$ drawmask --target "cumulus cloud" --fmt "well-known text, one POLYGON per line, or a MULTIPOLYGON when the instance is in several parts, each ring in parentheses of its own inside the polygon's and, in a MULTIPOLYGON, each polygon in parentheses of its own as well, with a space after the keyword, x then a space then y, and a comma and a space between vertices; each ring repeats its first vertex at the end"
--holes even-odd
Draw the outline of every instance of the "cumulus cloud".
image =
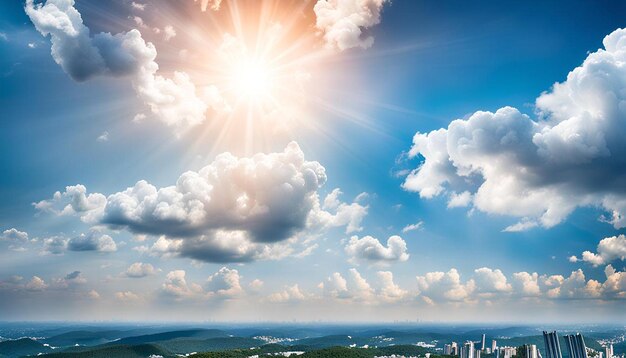
POLYGON ((422 276, 417 276, 418 289, 421 295, 426 298, 427 302, 432 303, 442 301, 462 301, 468 298, 475 288, 475 284, 473 280, 463 283, 461 281, 460 275, 456 269, 452 268, 447 272, 429 272, 422 276))
POLYGON ((485 267, 474 270, 475 275, 474 279, 476 286, 476 288, 479 292, 484 293, 506 292, 510 291, 512 287, 507 281, 506 277, 501 270, 497 269, 492 269, 485 267))
POLYGON ((43 200, 32 204, 36 209, 42 212, 52 213, 58 215, 79 215, 84 222, 92 222, 100 215, 106 203, 106 198, 103 194, 97 193, 87 195, 87 191, 85 185, 80 185, 67 186, 64 192, 56 191, 51 199, 43 200))
POLYGON ((148 276, 154 274, 156 270, 155 270, 154 266, 148 263, 136 262, 131 264, 125 272, 125 276, 132 278, 140 278, 148 276))
POLYGON ((399 262, 408 260, 409 256, 406 243, 400 236, 395 235, 388 238, 386 247, 376 238, 369 236, 365 236, 360 239, 356 236, 351 237, 345 248, 345 252, 354 260, 364 262, 380 263, 399 262))
POLYGON ((0 240, 4 240, 12 242, 24 242, 28 240, 28 233, 26 232, 20 231, 14 228, 12 228, 3 231, 1 237, 0 235, 0 240))
POLYGON ((224 267, 222 267, 219 271, 209 277, 207 281, 206 286, 209 295, 225 298, 230 298, 240 296, 243 292, 240 282, 240 276, 237 270, 224 267))
POLYGON ((368 29, 380 23, 381 12, 386 0, 318 0, 314 7, 314 11, 316 15, 316 26, 323 34, 324 39, 328 47, 337 49, 342 51, 351 48, 358 47, 366 49, 372 46, 374 42, 374 37, 365 33, 368 29))
MULTIPOLYGON (((207 262, 242 262, 260 259, 276 259, 292 254, 298 235, 311 235, 333 227, 345 226, 347 231, 357 230, 368 208, 358 203, 347 204, 336 199, 340 192, 333 190, 333 204, 321 206, 318 192, 326 181, 325 169, 320 163, 306 160, 298 144, 292 141, 283 152, 265 154, 261 153, 249 158, 238 158, 229 153, 218 155, 214 162, 196 172, 188 171, 180 176, 175 185, 159 188, 143 180, 123 191, 106 196, 102 194, 87 194, 83 185, 68 187, 64 193, 55 193, 54 198, 34 204, 38 209, 59 213, 72 213, 80 216, 85 221, 95 221, 115 229, 126 229, 135 234, 147 234, 160 236, 150 251, 162 255, 179 255, 207 262)), ((398 249, 395 243, 391 252, 398 249)))
POLYGON ((399 287, 394 281, 393 278, 393 273, 389 271, 378 271, 377 274, 378 279, 381 285, 378 295, 383 301, 388 302, 395 302, 404 299, 409 292, 399 287))
POLYGON ((82 234, 76 237, 70 239, 67 243, 67 249, 71 251, 88 251, 109 252, 113 252, 117 251, 117 246, 115 242, 109 235, 103 234, 97 231, 92 231, 87 234, 82 234))
POLYGON ((161 289, 163 293, 174 298, 179 299, 184 298, 188 298, 198 294, 202 294, 202 290, 201 286, 196 284, 192 284, 188 285, 186 279, 186 272, 183 270, 175 270, 169 272, 166 276, 165 281, 162 285, 161 289))
POLYGON ((280 303, 297 302, 305 300, 308 296, 300 289, 298 284, 294 284, 296 285, 286 287, 283 291, 277 292, 272 294, 268 296, 268 301, 275 303, 280 303))
MULTIPOLYGON (((57 64, 76 81, 85 81, 98 76, 130 77, 138 95, 156 118, 180 131, 196 125, 205 120, 205 113, 209 108, 221 106, 222 100, 216 88, 211 86, 198 89, 185 72, 175 72, 171 79, 157 74, 159 67, 155 60, 157 52, 153 44, 145 42, 140 32, 136 29, 114 35, 109 33, 99 33, 92 36, 88 27, 84 25, 81 15, 75 7, 73 0, 48 0, 42 4, 35 4, 33 0, 26 0, 25 11, 38 31, 44 36, 50 36, 52 45, 52 56, 57 64)), ((174 36, 174 31, 164 33, 170 38, 174 36)))
POLYGON ((583 64, 569 73, 566 81, 554 85, 551 91, 543 93, 536 101, 538 119, 533 119, 514 108, 504 107, 494 113, 478 111, 466 119, 455 120, 447 127, 427 133, 416 133, 409 156, 422 158, 421 164, 407 176, 403 186, 406 190, 418 192, 424 199, 450 192, 470 193, 472 206, 484 212, 522 218, 521 223, 509 227, 507 231, 519 231, 539 225, 551 227, 561 222, 579 206, 598 206, 610 214, 604 219, 618 229, 626 226, 626 196, 623 191, 626 181, 626 149, 624 145, 626 109, 622 104, 626 98, 626 29, 619 29, 604 38, 604 48, 589 54, 583 64))
POLYGON ((59 255, 64 253, 67 249, 68 239, 60 236, 54 236, 47 238, 43 239, 43 253, 46 254, 59 255))
MULTIPOLYGON (((616 260, 626 260, 626 236, 622 234, 621 235, 604 238, 599 243, 597 247, 597 253, 586 251, 582 253, 582 261, 588 262, 594 266, 598 266, 609 263, 616 260)), ((573 258, 577 261, 576 257, 573 258)))
POLYGON ((168 25, 163 28, 164 35, 164 40, 167 41, 168 41, 176 36, 177 34, 175 30, 172 25, 168 25))
POLYGON ((340 200, 342 193, 339 188, 335 188, 331 193, 326 196, 323 202, 321 209, 315 207, 316 215, 311 218, 316 221, 316 225, 323 227, 335 227, 346 226, 346 233, 358 232, 362 230, 361 223, 363 219, 367 214, 369 207, 361 203, 367 195, 366 193, 359 194, 352 203, 347 203, 340 200))
POLYGON ((33 291, 41 291, 45 290, 48 286, 43 279, 37 276, 33 276, 30 281, 28 281, 25 285, 26 290, 33 291))
POLYGON ((115 293, 115 298, 120 301, 128 303, 137 302, 141 300, 141 297, 137 294, 131 291, 119 291, 115 293))
POLYGON ((80 271, 73 271, 65 276, 54 280, 53 284, 55 288, 65 289, 87 283, 87 279, 84 277, 80 271))
MULTIPOLYGON (((222 1, 223 0, 199 0, 200 1, 201 11, 205 12, 208 8, 209 9, 213 11, 218 11, 220 8, 222 1)), ((195 1, 193 2, 198 2, 198 0, 193 0, 195 1)))

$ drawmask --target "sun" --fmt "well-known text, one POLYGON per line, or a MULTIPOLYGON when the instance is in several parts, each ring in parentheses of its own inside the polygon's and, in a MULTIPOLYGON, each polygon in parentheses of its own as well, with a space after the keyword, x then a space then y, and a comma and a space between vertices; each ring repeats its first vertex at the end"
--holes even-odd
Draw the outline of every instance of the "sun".
POLYGON ((275 75, 275 70, 267 62, 260 59, 244 57, 235 61, 230 70, 229 76, 229 87, 238 99, 249 102, 260 102, 267 98, 272 96, 274 85, 276 80, 275 75))

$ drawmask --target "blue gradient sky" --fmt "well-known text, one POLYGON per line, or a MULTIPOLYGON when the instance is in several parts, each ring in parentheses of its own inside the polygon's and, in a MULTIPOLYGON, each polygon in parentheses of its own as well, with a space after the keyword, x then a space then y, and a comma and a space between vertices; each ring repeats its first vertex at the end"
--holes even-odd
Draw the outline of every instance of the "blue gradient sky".
MULTIPOLYGON (((372 48, 353 48, 328 55, 316 73, 326 84, 314 93, 319 100, 342 109, 343 113, 314 104, 307 107, 309 117, 324 129, 312 132, 301 128, 284 135, 262 134, 264 143, 243 148, 194 131, 177 136, 164 124, 148 119, 137 124, 131 120, 143 108, 129 80, 103 76, 78 84, 51 58, 50 41, 38 32, 19 1, 1 2, 0 7, 0 93, 0 232, 14 228, 30 236, 22 251, 12 251, 9 237, 0 242, 0 315, 9 319, 161 319, 280 320, 284 319, 369 320, 415 319, 508 321, 517 319, 583 321, 622 320, 624 299, 587 299, 515 298, 512 292, 503 298, 475 293, 464 301, 435 302, 435 309, 424 303, 425 289, 417 286, 415 277, 456 267, 464 283, 481 267, 502 270, 510 283, 515 272, 568 276, 581 267, 587 279, 605 281, 605 268, 609 263, 619 272, 625 268, 620 257, 595 267, 587 262, 567 260, 587 250, 596 253, 599 240, 625 233, 623 229, 597 219, 607 211, 593 206, 579 208, 554 227, 537 227, 521 232, 502 232, 506 227, 520 221, 520 217, 487 213, 475 208, 448 208, 445 195, 427 199, 402 188, 404 169, 416 169, 421 158, 406 159, 404 155, 411 147, 413 135, 447 127, 453 119, 467 118, 477 110, 494 111, 509 105, 534 118, 534 100, 584 61, 588 54, 602 48, 602 38, 626 24, 626 4, 620 1, 546 1, 507 2, 485 1, 394 1, 383 5, 380 23, 364 30, 376 38, 372 48), (70 185, 83 184, 89 193, 114 194, 144 179, 158 187, 172 185, 184 171, 201 169, 223 151, 246 157, 257 152, 281 152, 290 141, 298 142, 307 160, 318 161, 326 170, 328 181, 319 190, 320 201, 335 188, 341 188, 343 201, 349 203, 363 191, 369 195, 361 204, 369 207, 358 232, 346 233, 344 226, 332 227, 316 236, 315 248, 309 256, 233 263, 200 262, 174 255, 160 257, 132 249, 157 241, 157 234, 140 243, 128 229, 101 225, 100 230, 118 243, 116 252, 68 251, 59 256, 43 253, 43 239, 55 236, 73 238, 95 227, 72 215, 61 216, 37 211, 33 205, 70 185), (204 281, 223 267, 238 271, 243 292, 227 298, 162 297, 163 282, 170 271, 185 270, 187 283, 204 281), (356 268, 375 290, 374 302, 361 302, 345 310, 346 301, 330 297, 317 285, 336 272, 347 278, 349 268, 356 268), (359 261, 345 251, 351 235, 376 237, 384 246, 388 237, 400 234, 411 257, 407 260, 359 261), (395 284, 405 291, 401 299, 386 299, 376 284, 379 270, 392 272, 395 284), (133 262, 151 263, 156 272, 138 280, 121 276, 133 262), (54 280, 78 270, 86 281, 62 290, 54 287, 54 280), (271 297, 296 284, 304 294, 302 300, 292 297, 283 302, 271 297), (34 275, 48 283, 43 291, 24 288, 34 275), (119 292, 133 292, 139 296, 137 303, 122 300, 119 292), (402 233, 403 227, 422 221, 421 229, 402 233), (210 308, 209 315, 194 316, 193 307, 210 308), (249 286, 255 278, 264 282, 260 290, 249 286), (11 276, 23 276, 22 283, 9 283, 11 276), (84 296, 93 290, 98 292, 98 300, 84 296), (576 317, 568 313, 571 308, 583 308, 576 317), (96 139, 107 131, 107 141, 96 139), (165 311, 180 310, 178 316, 165 311)), ((157 61, 165 74, 177 69, 196 73, 174 58, 180 49, 194 45, 182 36, 197 24, 183 16, 192 12, 195 20, 228 15, 225 10, 202 13, 190 0, 171 16, 166 12, 177 6, 151 2, 139 13, 126 1, 119 0, 106 7, 96 1, 78 0, 76 6, 92 35, 101 31, 126 32, 135 25, 128 17, 156 11, 150 26, 173 25, 179 34, 169 42, 152 38, 158 52, 157 61)), ((312 25, 310 31, 323 48, 323 40, 312 25)))

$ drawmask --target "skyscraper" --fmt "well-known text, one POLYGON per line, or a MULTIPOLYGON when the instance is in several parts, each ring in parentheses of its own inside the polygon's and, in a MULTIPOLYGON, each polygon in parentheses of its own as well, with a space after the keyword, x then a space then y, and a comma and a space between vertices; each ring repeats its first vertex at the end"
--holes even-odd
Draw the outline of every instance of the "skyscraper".
POLYGON ((613 346, 612 344, 608 344, 605 348, 605 358, 613 358, 613 346))
POLYGON ((570 358, 588 358, 587 354, 586 347, 583 337, 579 332, 575 335, 564 335, 567 344, 568 352, 570 358))
POLYGON ((495 352, 497 347, 497 343, 496 340, 492 340, 491 349, 492 352, 495 352))
POLYGON ((451 355, 452 353, 452 348, 451 344, 445 344, 443 350, 443 354, 446 355, 451 355))
POLYGON ((474 342, 470 341, 468 341, 461 347, 460 348, 459 357, 462 358, 474 358, 475 349, 474 348, 474 342))
POLYGON ((527 344, 523 346, 524 350, 523 357, 526 358, 539 358, 537 346, 535 345, 533 345, 527 344))
MULTIPOLYGON (((544 340, 546 352, 546 358, 562 358, 561 348, 560 347, 559 338, 556 331, 551 332, 543 331, 544 340)), ((572 358, 574 357, 569 357, 572 358)))
POLYGON ((483 334, 482 335, 481 350, 484 351, 486 347, 486 336, 487 335, 483 334))

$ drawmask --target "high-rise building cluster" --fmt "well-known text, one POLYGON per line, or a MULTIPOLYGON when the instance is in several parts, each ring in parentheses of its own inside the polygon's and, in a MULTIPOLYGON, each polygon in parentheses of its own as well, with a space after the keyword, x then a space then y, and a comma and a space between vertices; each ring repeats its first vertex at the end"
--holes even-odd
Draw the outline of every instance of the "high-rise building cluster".
MULTIPOLYGON (((520 347, 499 347, 495 339, 491 341, 491 347, 487 347, 486 335, 482 334, 480 341, 468 341, 461 345, 456 342, 452 342, 444 345, 442 354, 456 356, 460 358, 481 358, 481 353, 486 354, 494 353, 494 358, 544 358, 536 344, 526 344, 520 347)), ((589 352, 594 352, 589 355, 584 339, 580 333, 562 336, 568 351, 568 358, 615 358, 612 344, 607 344, 604 348, 604 352, 596 352, 590 349, 589 352)), ((543 335, 545 347, 545 358, 563 358, 561 347, 561 339, 556 331, 548 332, 544 330, 543 335)))

